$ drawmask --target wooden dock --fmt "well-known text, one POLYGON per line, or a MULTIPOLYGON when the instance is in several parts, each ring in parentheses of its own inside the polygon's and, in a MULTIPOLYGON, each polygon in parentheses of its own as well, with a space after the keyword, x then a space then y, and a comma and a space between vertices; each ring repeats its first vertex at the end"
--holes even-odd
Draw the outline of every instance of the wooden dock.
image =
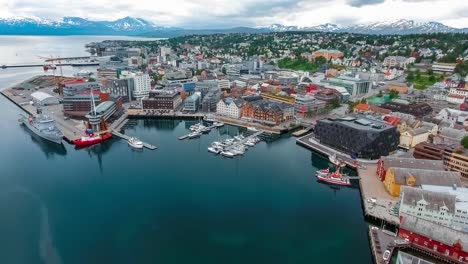
MULTIPOLYGON (((112 130, 112 134, 123 139, 128 140, 131 138, 130 136, 123 134, 113 129, 112 130)), ((153 150, 157 149, 157 147, 148 143, 143 142, 143 146, 148 149, 153 150)))

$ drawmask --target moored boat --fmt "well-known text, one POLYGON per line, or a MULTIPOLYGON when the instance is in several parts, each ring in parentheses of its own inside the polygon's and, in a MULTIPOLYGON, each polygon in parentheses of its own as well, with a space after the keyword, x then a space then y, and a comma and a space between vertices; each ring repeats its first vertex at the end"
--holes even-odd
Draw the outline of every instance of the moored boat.
POLYGON ((20 122, 26 126, 32 132, 42 138, 47 140, 58 144, 62 144, 62 140, 63 136, 62 132, 57 128, 55 120, 48 115, 42 113, 42 111, 39 107, 37 110, 37 116, 32 116, 32 115, 28 117, 23 115, 20 119, 20 122))
POLYGON ((321 170, 316 172, 316 176, 318 180, 332 184, 346 186, 350 186, 351 184, 350 180, 349 179, 346 175, 343 175, 337 171, 332 173, 328 172, 327 174, 325 170, 321 170))
POLYGON ((128 145, 134 148, 141 149, 143 148, 143 142, 136 138, 132 137, 129 139, 128 140, 128 145))
POLYGON ((108 132, 106 132, 102 134, 94 134, 91 129, 87 129, 86 133, 87 135, 73 141, 74 145, 77 147, 86 147, 100 143, 112 137, 112 133, 108 132))

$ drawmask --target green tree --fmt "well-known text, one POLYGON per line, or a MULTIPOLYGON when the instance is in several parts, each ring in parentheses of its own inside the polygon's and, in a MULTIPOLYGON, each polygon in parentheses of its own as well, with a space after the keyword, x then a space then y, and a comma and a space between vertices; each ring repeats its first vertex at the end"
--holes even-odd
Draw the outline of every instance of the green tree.
POLYGON ((434 74, 432 73, 434 73, 432 69, 428 69, 427 72, 427 74, 430 76, 434 74))
POLYGON ((89 77, 88 80, 88 82, 94 82, 97 80, 95 78, 91 77, 89 77))
POLYGON ((435 76, 434 75, 430 75, 428 79, 430 82, 435 82, 436 80, 435 76))
POLYGON ((331 100, 330 103, 331 107, 334 108, 338 108, 340 105, 339 99, 337 98, 335 98, 331 100))
POLYGON ((399 92, 395 90, 390 90, 389 95, 391 99, 398 98, 399 94, 399 92))
POLYGON ((414 74, 411 70, 410 72, 408 72, 406 79, 408 81, 413 81, 414 79, 414 74))
POLYGON ((461 141, 461 145, 466 149, 468 149, 468 136, 465 136, 461 141))
POLYGON ((226 75, 227 74, 227 70, 226 67, 223 67, 222 69, 222 73, 226 75))
POLYGON ((416 72, 416 80, 419 80, 421 78, 421 74, 419 69, 417 69, 416 72))

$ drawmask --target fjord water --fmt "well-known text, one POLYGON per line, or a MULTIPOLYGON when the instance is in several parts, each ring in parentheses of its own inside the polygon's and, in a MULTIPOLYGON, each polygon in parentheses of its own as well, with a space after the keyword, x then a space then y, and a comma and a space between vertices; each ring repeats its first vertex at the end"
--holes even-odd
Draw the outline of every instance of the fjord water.
MULTIPOLYGON (((194 140, 178 141, 177 137, 187 133, 187 128, 194 121, 172 120, 130 120, 125 129, 126 133, 158 146, 156 151, 137 151, 130 149, 125 141, 116 139, 88 149, 76 150, 69 144, 58 147, 36 138, 18 124, 19 109, 4 98, 0 97, 0 207, 0 263, 251 263, 371 263, 367 231, 360 204, 360 196, 358 188, 334 188, 317 182, 313 176, 316 169, 327 166, 327 161, 322 157, 296 145, 293 137, 285 136, 270 142, 263 142, 248 150, 244 156, 232 159, 225 159, 207 152, 207 146, 213 141, 243 132, 237 128, 228 126, 194 140)), ((6 88, 2 75, 0 70, 0 88, 6 88)), ((23 81, 23 77, 9 79, 16 82, 23 81)), ((50 45, 58 45, 51 36, 50 45)), ((76 44, 76 49, 82 49, 82 44, 76 44)))

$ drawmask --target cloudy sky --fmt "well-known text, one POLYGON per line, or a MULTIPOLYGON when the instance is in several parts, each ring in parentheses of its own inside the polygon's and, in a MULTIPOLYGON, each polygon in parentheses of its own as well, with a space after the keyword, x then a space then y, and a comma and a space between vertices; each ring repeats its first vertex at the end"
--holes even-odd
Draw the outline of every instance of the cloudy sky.
POLYGON ((277 23, 286 25, 309 26, 326 23, 333 23, 343 25, 402 19, 412 19, 418 21, 438 21, 453 27, 468 27, 468 0, 134 0, 130 1, 98 0, 0 0, 0 17, 31 16, 54 19, 64 16, 75 16, 84 17, 96 20, 112 20, 127 16, 141 17, 161 25, 195 28, 215 28, 235 26, 263 26, 277 23))

